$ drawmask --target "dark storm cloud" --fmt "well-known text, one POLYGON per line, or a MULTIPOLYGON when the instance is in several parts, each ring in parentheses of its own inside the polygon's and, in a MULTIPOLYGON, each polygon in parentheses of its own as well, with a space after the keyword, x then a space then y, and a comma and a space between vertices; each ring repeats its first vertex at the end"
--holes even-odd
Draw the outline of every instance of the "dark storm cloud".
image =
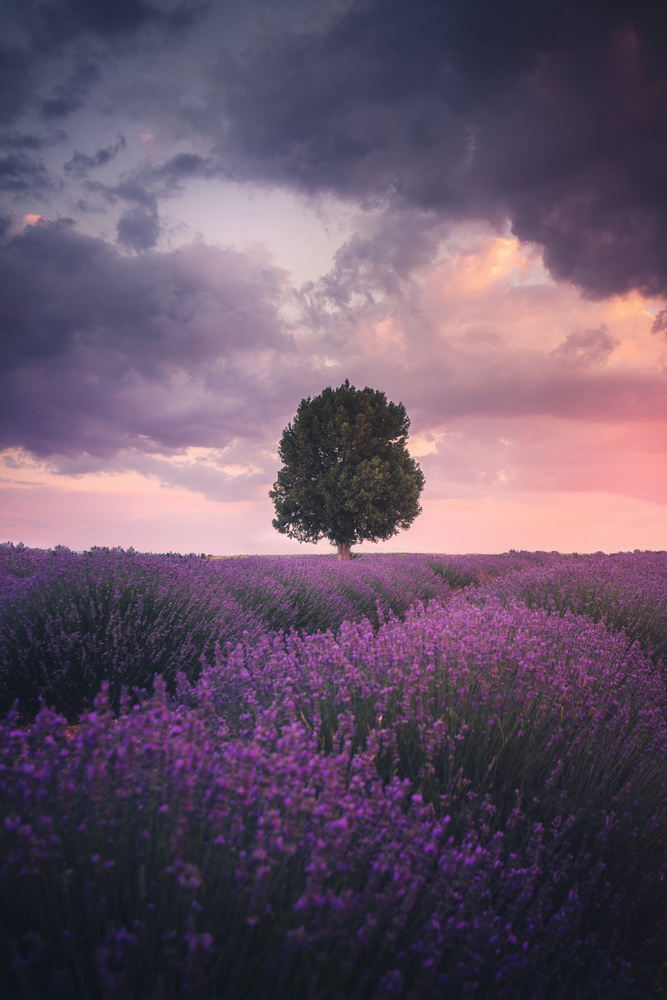
POLYGON ((594 298, 635 289, 655 295, 667 292, 667 127, 667 74, 663 45, 667 32, 667 7, 650 0, 535 3, 529 0, 499 3, 495 0, 359 0, 298 31, 266 32, 241 56, 227 55, 218 68, 219 90, 228 122, 218 150, 222 161, 237 174, 293 185, 306 192, 329 191, 359 199, 397 199, 452 219, 485 218, 499 224, 508 216, 517 237, 545 245, 545 261, 556 278, 575 282, 594 298))
POLYGON ((150 47, 161 46, 166 38, 177 44, 188 29, 209 10, 210 4, 201 0, 66 0, 50 0, 49 4, 37 0, 10 0, 4 3, 2 13, 3 44, 0 48, 0 122, 16 122, 24 113, 36 110, 43 121, 60 120, 79 110, 87 101, 93 88, 103 77, 103 69, 109 58, 150 47))
POLYGON ((138 252, 148 250, 155 246, 160 234, 160 224, 157 209, 137 207, 127 211, 122 215, 117 224, 117 234, 118 242, 131 249, 138 252))
POLYGON ((284 334, 277 313, 282 299, 285 275, 260 256, 194 245, 169 254, 148 254, 129 259, 101 240, 80 236, 69 224, 44 222, 29 227, 0 247, 0 448, 21 447, 39 456, 88 454, 109 458, 124 447, 162 454, 191 445, 222 448, 236 435, 261 437, 267 412, 275 405, 271 359, 292 352, 292 339, 284 334))
POLYGON ((128 248, 138 252, 148 250, 156 245, 160 232, 160 225, 156 196, 142 185, 132 180, 126 180, 108 192, 111 198, 118 197, 130 203, 131 207, 119 218, 117 225, 117 241, 128 248))
POLYGON ((207 0, 52 0, 47 4, 37 0, 21 0, 13 6, 12 13, 16 26, 22 28, 29 38, 31 46, 36 52, 50 52, 72 40, 86 35, 103 40, 131 39, 142 32, 155 28, 163 32, 176 34, 188 28, 211 7, 207 0))
POLYGON ((66 173, 73 173, 77 175, 85 175, 88 170, 107 165, 120 152, 126 148, 127 143, 123 136, 118 136, 117 140, 113 145, 100 148, 92 155, 75 151, 69 161, 63 166, 66 173))
POLYGON ((42 193, 52 187, 53 183, 41 159, 20 152, 16 152, 0 158, 0 190, 15 193, 42 193))
MULTIPOLYGON (((128 206, 117 222, 117 238, 119 243, 129 249, 139 252, 148 250, 155 246, 161 232, 157 197, 137 176, 126 175, 114 186, 95 181, 86 181, 86 190, 102 198, 112 206, 123 200, 128 206)), ((85 173, 91 164, 85 161, 99 159, 106 163, 118 150, 124 148, 124 144, 116 149, 104 149, 99 151, 96 157, 86 157, 74 158, 76 173, 85 173)), ((66 171, 71 164, 66 164, 66 171)))
POLYGON ((129 177, 122 180, 116 186, 106 188, 110 198, 117 197, 142 206, 148 209, 156 207, 156 202, 155 195, 142 184, 133 178, 129 177))
MULTIPOLYGON (((117 183, 112 185, 94 181, 86 183, 87 189, 102 195, 110 204, 116 204, 119 199, 151 209, 157 208, 157 196, 172 195, 179 192, 182 181, 194 177, 208 176, 208 168, 205 160, 198 155, 181 153, 176 155, 159 167, 145 165, 121 175, 117 183)), ((126 145, 122 139, 122 146, 119 142, 112 148, 100 150, 95 157, 73 157, 73 165, 76 170, 81 162, 84 171, 92 165, 101 165, 109 160, 126 145), (90 163, 98 158, 101 162, 90 163)), ((65 169, 70 170, 70 164, 66 164, 65 169)))
POLYGON ((56 129, 45 135, 39 135, 32 133, 21 132, 16 130, 12 132, 0 133, 0 148, 5 149, 11 149, 35 152, 43 150, 60 142, 65 138, 65 134, 60 130, 56 129))
MULTIPOLYGON (((187 153, 179 153, 158 167, 144 165, 122 176, 116 185, 108 185, 94 181, 86 183, 86 189, 114 206, 121 200, 129 204, 117 223, 117 239, 120 244, 134 251, 142 251, 150 249, 156 245, 161 232, 158 204, 158 197, 173 197, 181 192, 183 182, 194 177, 206 177, 210 175, 210 165, 201 156, 187 153)), ((77 153, 65 166, 65 171, 85 175, 91 167, 104 165, 125 147, 125 141, 121 138, 114 146, 101 149, 93 157, 77 153)))
POLYGON ((413 287, 412 280, 416 271, 433 260, 446 229, 438 221, 434 213, 416 209, 402 210, 393 206, 356 233, 339 248, 335 255, 333 269, 316 282, 307 284, 302 291, 303 297, 320 307, 326 303, 331 303, 345 315, 350 307, 364 299, 371 303, 387 295, 404 294, 409 300, 413 287))
POLYGON ((27 52, 15 49, 7 45, 0 45, 0 122, 13 122, 22 114, 29 96, 33 79, 30 59, 27 52))
POLYGON ((63 83, 57 84, 53 89, 50 96, 41 102, 39 109, 41 117, 47 121, 65 118, 81 108, 85 102, 93 85, 99 82, 101 75, 99 68, 90 62, 85 62, 75 67, 63 83))
POLYGON ((63 17, 68 17, 71 23, 80 25, 91 31, 104 35, 131 32, 152 23, 160 16, 155 5, 138 0, 67 0, 62 5, 63 17))
POLYGON ((168 189, 177 190, 184 181, 194 177, 204 177, 218 172, 215 168, 210 166, 205 159, 198 155, 189 153, 179 153, 170 159, 154 172, 155 180, 166 183, 168 189))
POLYGON ((102 35, 113 35, 135 31, 148 26, 157 25, 173 32, 183 31, 192 25, 211 5, 210 0, 177 0, 173 2, 166 0, 153 0, 149 2, 142 0, 69 0, 65 5, 74 21, 78 21, 83 27, 102 35))
POLYGON ((203 137, 215 136, 219 132, 221 119, 219 108, 214 103, 210 106, 190 99, 180 81, 159 74, 153 75, 142 74, 137 77, 131 77, 112 87, 106 94, 102 103, 103 113, 109 117, 118 116, 125 120, 141 122, 158 131, 161 138, 171 143, 177 143, 185 139, 196 139, 201 141, 203 137))

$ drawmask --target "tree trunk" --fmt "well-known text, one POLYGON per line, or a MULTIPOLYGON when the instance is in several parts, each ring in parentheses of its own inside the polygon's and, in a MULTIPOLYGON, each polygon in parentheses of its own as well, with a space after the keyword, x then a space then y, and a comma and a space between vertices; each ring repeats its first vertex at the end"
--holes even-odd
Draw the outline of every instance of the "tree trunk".
POLYGON ((337 545, 337 557, 339 561, 350 561, 351 557, 350 550, 350 543, 338 542, 337 545))

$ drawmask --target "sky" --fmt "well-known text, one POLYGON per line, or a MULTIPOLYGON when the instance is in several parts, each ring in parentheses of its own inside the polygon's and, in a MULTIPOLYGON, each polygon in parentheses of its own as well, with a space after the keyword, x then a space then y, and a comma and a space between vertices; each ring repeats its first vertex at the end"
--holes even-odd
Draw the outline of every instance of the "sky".
POLYGON ((667 8, 653 0, 166 0, 0 0, 0 539, 38 547, 103 545, 222 555, 331 551, 327 542, 304 546, 275 532, 269 492, 280 466, 277 443, 302 399, 349 380, 404 404, 411 422, 409 448, 424 472, 423 512, 408 531, 363 551, 496 552, 518 549, 571 552, 667 549, 667 67, 664 55, 667 8))

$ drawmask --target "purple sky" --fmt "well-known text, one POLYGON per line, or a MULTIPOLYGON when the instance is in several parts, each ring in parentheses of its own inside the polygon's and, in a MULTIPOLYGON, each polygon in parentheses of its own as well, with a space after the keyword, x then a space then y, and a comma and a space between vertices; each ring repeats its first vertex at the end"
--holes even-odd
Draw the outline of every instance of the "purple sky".
POLYGON ((3 20, 0 66, 0 539, 40 546, 132 545, 139 550, 228 553, 310 551, 274 533, 268 492, 279 466, 276 444, 302 398, 349 379, 404 403, 412 422, 410 448, 425 472, 424 512, 412 528, 380 549, 462 552, 518 548, 572 551, 667 548, 667 71, 664 56, 667 10, 655 1, 351 0, 0 0, 3 20))

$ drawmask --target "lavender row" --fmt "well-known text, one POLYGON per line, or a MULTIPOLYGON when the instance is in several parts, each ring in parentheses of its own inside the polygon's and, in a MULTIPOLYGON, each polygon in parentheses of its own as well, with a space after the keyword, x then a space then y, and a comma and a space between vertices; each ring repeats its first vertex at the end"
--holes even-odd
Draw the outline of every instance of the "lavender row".
POLYGON ((551 559, 540 565, 526 566, 516 573, 499 576, 492 584, 492 592, 508 602, 520 601, 531 607, 540 607, 561 615, 567 612, 585 616, 595 621, 604 621, 609 628, 623 632, 630 642, 637 640, 656 664, 667 665, 667 552, 635 552, 609 555, 600 553, 551 559))
POLYGON ((82 712, 90 708, 104 681, 110 684, 110 697, 117 708, 123 687, 139 691, 152 688, 153 677, 161 672, 171 686, 178 670, 194 678, 205 662, 213 663, 217 642, 256 638, 262 633, 255 620, 236 600, 197 571, 194 561, 178 561, 115 551, 79 556, 65 549, 33 561, 30 553, 22 567, 12 551, 11 572, 5 572, 4 598, 0 602, 0 711, 6 711, 17 698, 24 718, 34 715, 40 697, 75 721, 82 712), (30 575, 16 574, 26 563, 36 571, 30 575))
POLYGON ((95 549, 81 555, 62 549, 43 551, 7 544, 0 546, 0 712, 6 712, 17 697, 26 718, 35 712, 40 695, 73 720, 91 704, 104 679, 109 683, 112 702, 117 707, 123 686, 136 691, 150 690, 154 675, 161 674, 172 692, 179 671, 191 681, 215 661, 216 648, 256 641, 262 634, 295 629, 305 634, 339 629, 345 621, 369 620, 375 627, 392 615, 402 617, 415 602, 447 601, 452 591, 468 588, 471 601, 484 601, 488 593, 562 614, 567 610, 599 620, 639 642, 657 664, 667 660, 667 557, 663 552, 584 556, 514 552, 499 556, 450 557, 422 555, 364 556, 343 567, 330 557, 277 558, 257 557, 218 560, 196 557, 142 555, 133 551, 95 549))
POLYGON ((280 558, 255 557, 218 560, 196 557, 142 555, 133 551, 95 549, 80 555, 63 548, 43 552, 7 543, 0 547, 0 712, 6 712, 17 698, 25 719, 35 714, 40 696, 73 721, 93 703, 103 681, 108 682, 110 699, 116 709, 123 687, 139 692, 151 689, 154 675, 161 674, 172 692, 178 672, 192 680, 214 662, 217 648, 252 642, 267 632, 298 630, 304 632, 337 631, 344 621, 368 619, 376 626, 391 615, 402 616, 415 601, 446 600, 452 589, 479 583, 532 561, 527 557, 468 559, 422 556, 365 557, 343 567, 332 557, 280 558))
MULTIPOLYGON (((162 643, 168 642, 168 608, 180 594, 199 602, 191 624, 220 608, 220 594, 246 614, 267 595, 264 620, 249 614, 239 642, 211 649, 195 663, 174 659, 168 701, 161 681, 152 700, 114 714, 119 696, 111 688, 73 735, 53 713, 43 711, 28 732, 11 716, 1 730, 4 821, 1 849, 2 965, 15 996, 203 997, 350 998, 470 996, 529 997, 648 997, 659 977, 665 909, 665 692, 659 671, 607 614, 576 615, 549 597, 578 565, 585 595, 612 585, 629 602, 640 581, 659 608, 664 553, 614 557, 625 572, 607 573, 609 559, 518 553, 498 557, 367 559, 342 567, 330 560, 198 560, 97 552, 87 556, 12 551, 4 608, 17 607, 17 596, 72 580, 73 567, 90 566, 82 591, 97 609, 105 603, 91 582, 111 576, 117 661, 146 613, 147 593, 165 596, 162 643), (402 623, 383 607, 328 634, 281 634, 267 628, 266 613, 294 595, 327 594, 329 608, 343 586, 370 587, 378 599, 428 597, 433 580, 446 583, 445 602, 408 610, 402 623), (546 607, 526 608, 528 580, 546 607)), ((188 616, 187 602, 171 620, 174 628, 188 616)))
POLYGON ((6 817, 0 833, 0 943, 3 974, 13 996, 130 998, 215 997, 290 1000, 379 1000, 383 998, 629 998, 650 996, 663 961, 660 952, 667 897, 664 844, 667 815, 667 733, 664 683, 646 655, 599 622, 506 604, 490 596, 478 607, 464 593, 373 629, 369 623, 348 623, 335 635, 272 635, 221 653, 193 684, 181 673, 171 700, 160 681, 151 699, 113 715, 106 694, 73 733, 52 711, 42 710, 28 732, 11 716, 0 728, 0 789, 6 817))

